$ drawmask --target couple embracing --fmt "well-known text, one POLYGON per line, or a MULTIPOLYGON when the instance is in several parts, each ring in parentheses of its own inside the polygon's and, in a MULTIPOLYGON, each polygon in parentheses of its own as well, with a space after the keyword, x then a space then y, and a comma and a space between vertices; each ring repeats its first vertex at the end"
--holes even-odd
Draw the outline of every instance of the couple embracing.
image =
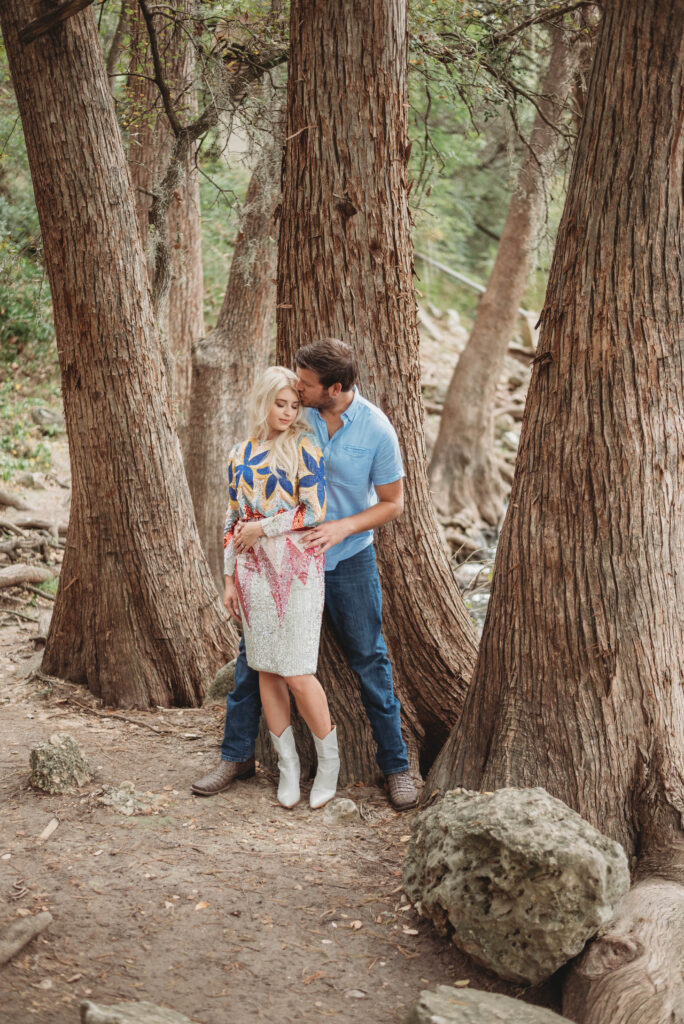
POLYGON ((300 801, 300 766, 290 721, 290 693, 313 736, 318 762, 310 797, 311 808, 321 807, 335 795, 339 768, 338 743, 325 694, 315 675, 324 604, 343 651, 360 684, 361 697, 377 747, 376 761, 387 780, 390 801, 400 811, 418 803, 400 725, 400 704, 394 693, 391 667, 382 634, 381 591, 373 544, 373 529, 400 516, 403 508, 403 468, 396 434, 385 414, 358 393, 353 348, 337 339, 322 339, 297 351, 296 373, 282 367, 270 367, 255 384, 251 397, 249 438, 232 448, 228 471, 229 498, 224 540, 224 605, 244 629, 235 669, 235 688, 228 696, 220 765, 191 787, 198 796, 220 793, 236 779, 254 775, 254 749, 262 707, 280 768, 278 801, 288 808, 300 801))

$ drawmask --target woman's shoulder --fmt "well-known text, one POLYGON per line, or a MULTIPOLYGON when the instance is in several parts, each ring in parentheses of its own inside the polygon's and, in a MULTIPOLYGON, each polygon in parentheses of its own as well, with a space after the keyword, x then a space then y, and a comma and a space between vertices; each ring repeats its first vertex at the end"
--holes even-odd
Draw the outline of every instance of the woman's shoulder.
POLYGON ((322 451, 311 429, 306 428, 301 434, 298 440, 298 448, 300 452, 305 451, 310 454, 315 456, 319 460, 322 456, 322 451))
POLYGON ((230 452, 230 457, 239 458, 243 458, 249 447, 250 455, 256 448, 266 446, 267 442, 254 437, 247 437, 234 445, 230 452))

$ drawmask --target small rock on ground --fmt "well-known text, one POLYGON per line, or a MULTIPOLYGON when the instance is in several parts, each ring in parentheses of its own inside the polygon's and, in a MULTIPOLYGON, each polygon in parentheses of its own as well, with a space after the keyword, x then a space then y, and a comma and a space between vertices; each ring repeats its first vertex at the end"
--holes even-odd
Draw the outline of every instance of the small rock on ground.
POLYGON ((33 787, 51 794, 73 793, 93 777, 93 772, 75 740, 67 734, 53 734, 48 742, 39 744, 30 753, 31 776, 29 781, 33 787))
POLYGON ((36 936, 46 929, 52 923, 53 917, 47 910, 39 913, 13 921, 6 927, 0 931, 0 965, 7 962, 36 936))
POLYGON ((440 986, 436 990, 422 992, 418 1002, 404 1019, 403 1024, 478 1024, 572 1024, 567 1019, 550 1010, 531 1005, 503 995, 477 990, 440 986))
POLYGON ((173 1010, 162 1007, 146 1002, 123 1003, 106 1006, 99 1005, 89 1001, 85 1001, 80 1004, 81 1018, 81 1024, 193 1024, 190 1018, 173 1010))
POLYGON ((328 803, 323 813, 323 819, 328 824, 335 824, 346 821, 356 820, 360 819, 360 812, 358 806, 353 800, 345 798, 337 798, 328 803))
POLYGON ((617 904, 630 887, 627 857, 619 844, 605 837, 566 805, 539 788, 524 789, 506 788, 491 794, 455 790, 418 816, 402 871, 406 894, 443 934, 450 934, 455 944, 465 953, 506 980, 537 985, 574 957, 612 915, 617 904))
POLYGON ((168 797, 147 792, 143 793, 136 790, 132 782, 127 781, 118 786, 112 786, 106 785, 102 787, 102 794, 98 798, 98 802, 106 806, 110 806, 121 813, 128 816, 135 814, 146 815, 158 813, 168 807, 168 797))

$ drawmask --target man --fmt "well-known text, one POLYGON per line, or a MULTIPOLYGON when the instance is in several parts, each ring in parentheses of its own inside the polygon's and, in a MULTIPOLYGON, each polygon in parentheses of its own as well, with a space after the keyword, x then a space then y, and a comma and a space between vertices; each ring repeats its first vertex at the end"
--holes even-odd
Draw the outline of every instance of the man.
MULTIPOLYGON (((384 413, 361 396, 355 387, 356 365, 352 347, 337 339, 323 339, 299 350, 295 358, 299 381, 297 388, 302 404, 310 409, 309 421, 325 457, 327 488, 327 520, 310 531, 308 544, 325 553, 325 606, 347 660, 359 679, 362 699, 377 746, 376 760, 387 780, 390 802, 401 811, 417 805, 417 791, 408 773, 408 757, 400 726, 400 705, 393 688, 392 671, 382 633, 381 591, 373 543, 373 529, 398 517, 403 511, 403 467, 396 433, 384 413)), ((221 761, 216 769, 191 787, 197 795, 212 795, 226 789, 236 779, 254 775, 254 750, 260 715, 258 674, 248 667, 242 642, 235 669, 235 688, 228 698, 221 761)))

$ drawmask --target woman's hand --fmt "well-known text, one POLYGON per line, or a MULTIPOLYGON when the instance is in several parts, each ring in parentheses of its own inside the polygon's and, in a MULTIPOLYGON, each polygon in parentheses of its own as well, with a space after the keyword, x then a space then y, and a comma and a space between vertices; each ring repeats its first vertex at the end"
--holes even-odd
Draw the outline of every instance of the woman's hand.
POLYGON ((237 622, 241 623, 241 618, 240 609, 237 591, 233 578, 226 576, 224 586, 224 596, 223 601, 225 606, 229 613, 237 622))
POLYGON ((252 521, 245 523, 238 523, 235 530, 234 537, 234 546, 237 553, 244 553, 254 547, 258 540, 264 536, 263 526, 261 521, 252 521))

